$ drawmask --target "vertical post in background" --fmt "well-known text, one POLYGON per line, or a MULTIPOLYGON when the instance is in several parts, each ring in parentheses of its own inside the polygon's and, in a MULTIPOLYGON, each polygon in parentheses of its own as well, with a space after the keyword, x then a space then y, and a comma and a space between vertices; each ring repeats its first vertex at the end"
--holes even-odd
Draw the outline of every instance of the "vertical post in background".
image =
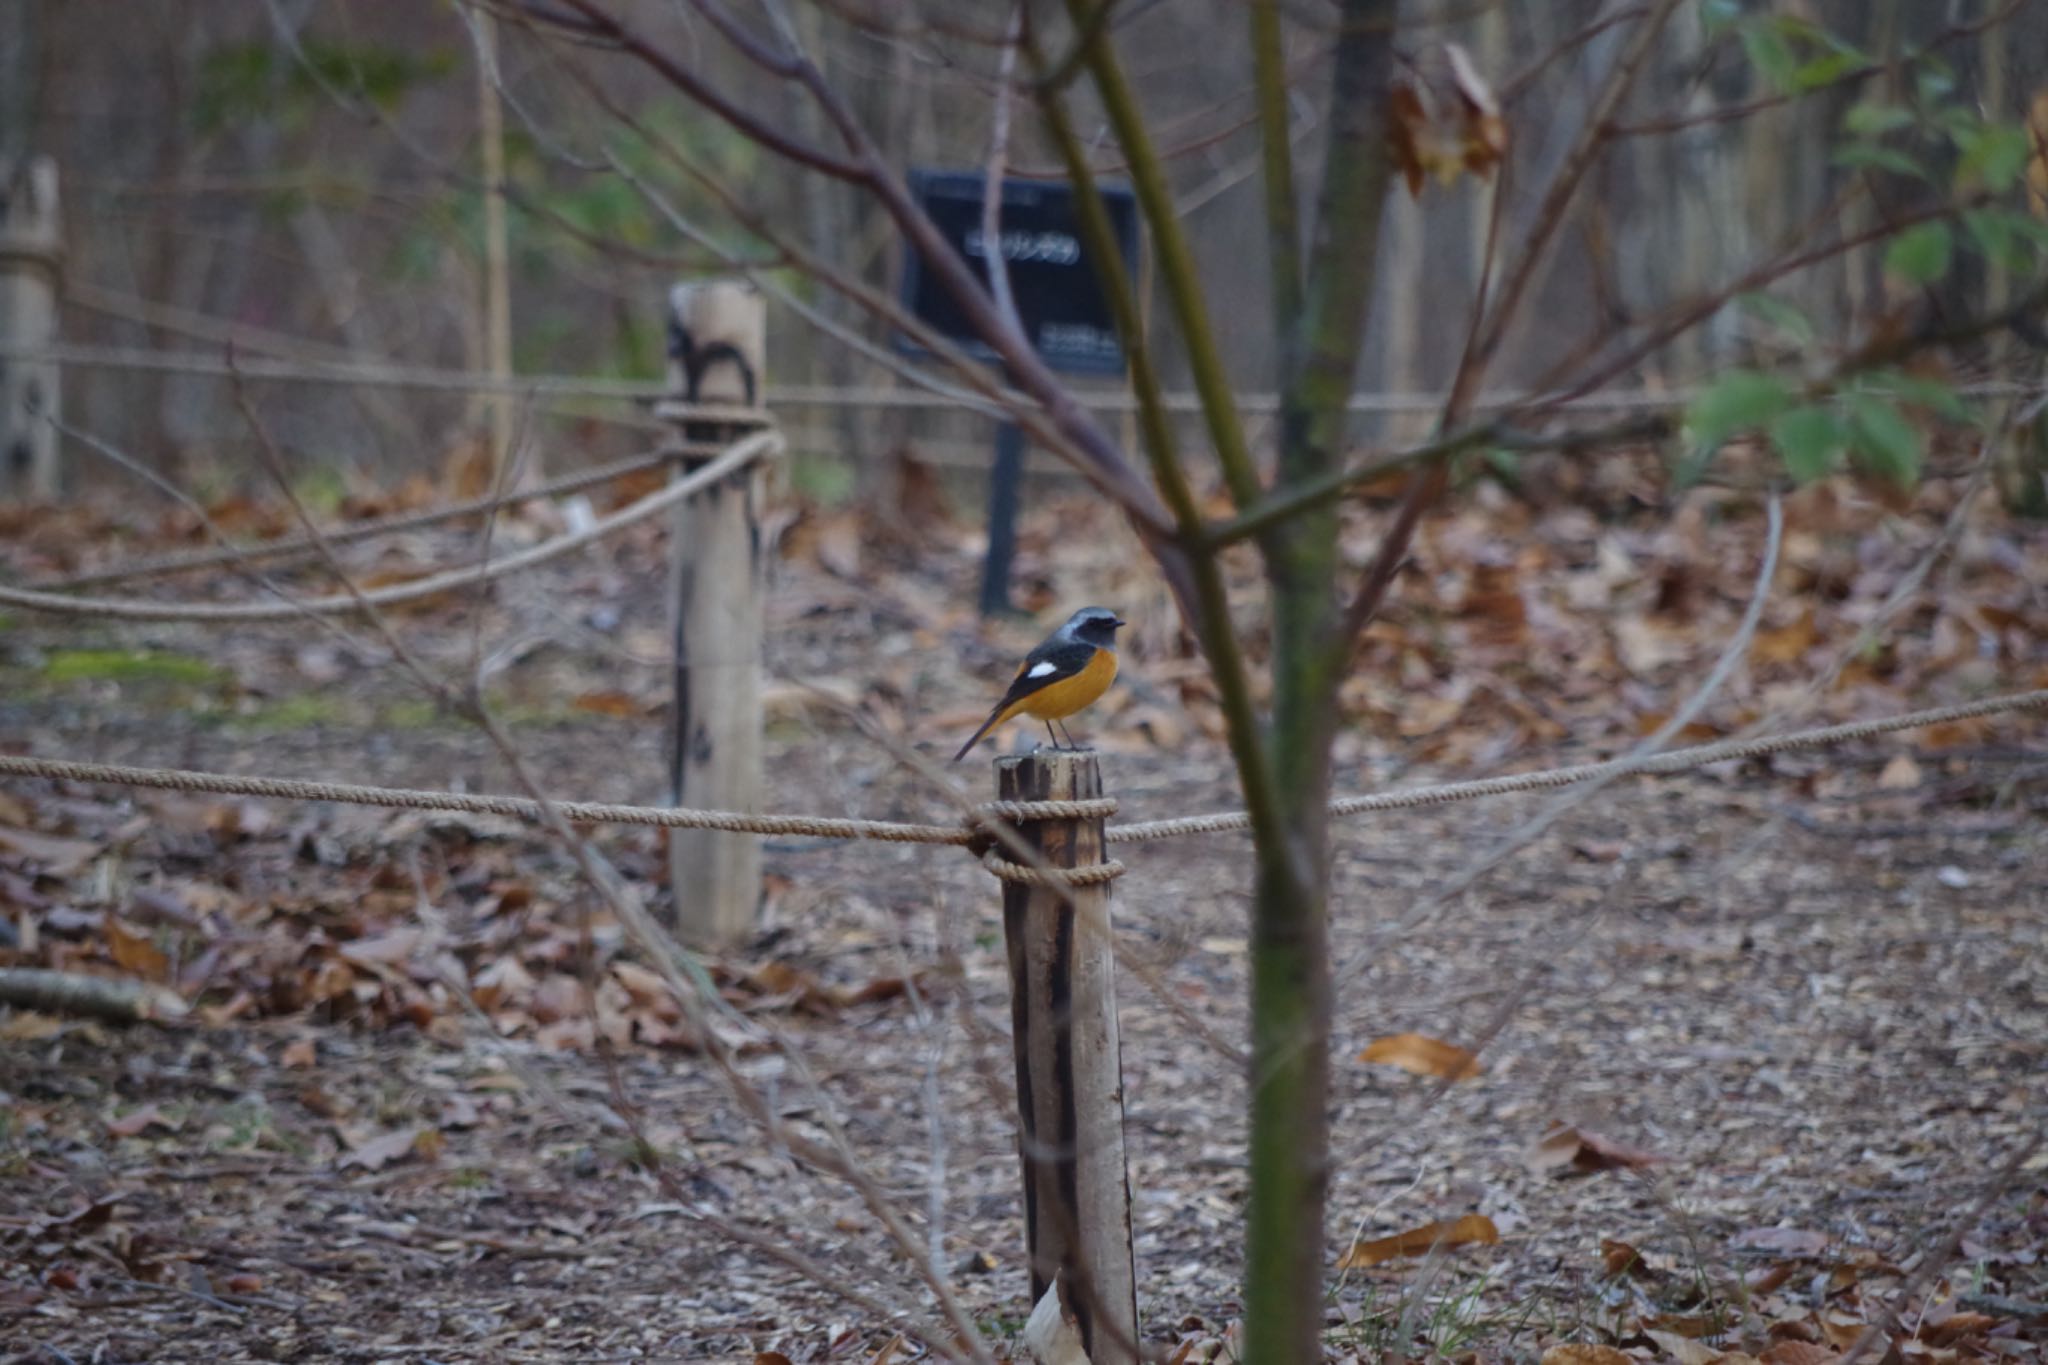
POLYGON ((980 612, 985 617, 1007 613, 1011 608, 1009 580, 1014 556, 1025 443, 1021 428, 1014 422, 1005 420, 998 425, 995 458, 991 473, 988 519, 988 540, 979 603, 980 612))
MULTIPOLYGON (((485 270, 484 325, 487 370, 502 385, 513 377, 513 361, 511 337, 508 227, 504 189, 505 175, 503 112, 499 90, 499 43, 496 19, 488 7, 478 6, 473 12, 477 41, 478 119, 483 187, 482 198, 485 270)), ((501 470, 512 455, 515 395, 502 387, 487 396, 491 447, 488 465, 493 488, 498 486, 501 470)), ((538 480, 545 476, 537 463, 530 461, 522 473, 524 478, 538 480)))
POLYGON ((62 275, 62 238, 57 165, 49 156, 31 156, 14 165, 0 165, 0 342, 9 352, 0 356, 0 498, 55 498, 59 484, 57 431, 53 420, 60 412, 61 370, 54 360, 24 358, 23 353, 43 350, 55 344, 62 275))
MULTIPOLYGON (((672 805, 758 812, 763 763, 760 681, 765 583, 762 519, 767 480, 764 462, 759 460, 677 506, 672 519, 671 625, 674 671, 669 750, 670 801, 672 805)), ((668 310, 669 398, 656 406, 656 414, 673 422, 684 454, 674 473, 679 479, 740 435, 767 422, 760 398, 765 356, 765 299, 745 281, 720 280, 678 285, 671 291, 668 310)), ((669 832, 669 857, 675 929, 686 942, 706 947, 729 946, 749 936, 755 924, 761 882, 759 841, 748 835, 679 829, 669 832)))
MULTIPOLYGON (((1058 1282, 1093 1365, 1135 1362, 1138 1326, 1108 883, 1075 886, 1062 890, 1016 881, 1003 882, 1004 922, 1010 969, 1024 1203, 1034 1305, 1058 1282)), ((1095 753, 1046 750, 997 761, 998 793, 1002 801, 1092 800, 1103 794, 1095 753)), ((1105 859, 1103 820, 1099 817, 1023 822, 1018 829, 1053 868, 1093 867, 1105 859)))

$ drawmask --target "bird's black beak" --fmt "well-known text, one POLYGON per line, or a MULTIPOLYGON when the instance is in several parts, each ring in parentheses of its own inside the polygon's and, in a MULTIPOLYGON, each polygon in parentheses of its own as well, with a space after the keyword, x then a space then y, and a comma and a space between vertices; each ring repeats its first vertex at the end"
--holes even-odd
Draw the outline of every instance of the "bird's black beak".
POLYGON ((1124 628, 1128 623, 1122 619, 1120 618, 1114 620, 1114 628, 1124 628))

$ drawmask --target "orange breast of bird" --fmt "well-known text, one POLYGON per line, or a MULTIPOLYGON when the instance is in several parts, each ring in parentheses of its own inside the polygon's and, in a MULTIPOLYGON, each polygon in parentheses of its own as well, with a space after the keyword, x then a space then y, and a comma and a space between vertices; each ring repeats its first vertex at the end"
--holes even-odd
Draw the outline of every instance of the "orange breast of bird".
POLYGON ((1099 699, 1113 682, 1117 674, 1116 654, 1111 650, 1098 648, 1087 665, 1069 677, 1055 681, 1021 698, 1008 709, 1001 719, 1006 720, 1018 714, 1026 714, 1041 720, 1065 719, 1099 699))

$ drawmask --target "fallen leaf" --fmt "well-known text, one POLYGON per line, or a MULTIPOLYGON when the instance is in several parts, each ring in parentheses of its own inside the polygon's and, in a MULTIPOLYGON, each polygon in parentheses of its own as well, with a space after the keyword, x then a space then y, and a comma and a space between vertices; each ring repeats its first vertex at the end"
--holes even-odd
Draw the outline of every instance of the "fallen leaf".
POLYGON ((1692 648, 1690 630, 1677 629, 1639 617, 1623 617, 1615 623, 1613 629, 1617 653, 1624 667, 1637 678, 1647 678, 1668 665, 1690 657, 1692 648))
POLYGON ((153 1126, 169 1131, 176 1131, 178 1123, 164 1115, 156 1104, 151 1103, 109 1122, 106 1127, 110 1135, 118 1137, 136 1137, 153 1126))
POLYGON ((1345 1269, 1369 1267, 1403 1256, 1425 1255, 1438 1246, 1449 1247, 1472 1244, 1497 1244, 1500 1235, 1493 1222, 1483 1215, 1467 1214, 1455 1220, 1442 1220, 1368 1242, 1357 1242, 1339 1259, 1338 1268, 1345 1269))
POLYGON ((342 1157, 338 1163, 339 1170, 355 1167, 374 1172, 393 1162, 404 1158, 413 1152, 425 1129, 418 1125, 368 1136, 359 1142, 351 1142, 351 1151, 342 1157))
POLYGON ((1730 1245, 1736 1249, 1763 1251, 1788 1256, 1808 1257, 1817 1255, 1826 1249, 1831 1240, 1826 1233, 1804 1229, 1783 1227, 1757 1227, 1740 1232, 1730 1239, 1730 1245))
POLYGON ((119 1194, 110 1194, 79 1206, 66 1213, 36 1220, 26 1228, 26 1240, 33 1242, 47 1239, 51 1233, 59 1231, 89 1231, 107 1224, 124 1197, 119 1194))
POLYGON ((637 1005, 649 1011, 664 1022, 673 1022, 681 1017, 681 1008, 665 978, 646 968, 630 962, 618 961, 611 964, 610 972, 637 1005))
POLYGON ((169 963, 167 956, 153 945, 148 936, 116 918, 106 920, 109 952, 115 963, 134 975, 150 981, 162 981, 168 973, 169 963))
POLYGON ((1998 1325, 1999 1319, 1983 1313, 1966 1311, 1954 1313, 1939 1324, 1924 1325, 1919 1335, 1921 1339, 1939 1347, 1950 1346, 1963 1338, 1981 1334, 1998 1325))
POLYGON ((1780 1262, 1773 1265, 1759 1267, 1745 1276, 1745 1283, 1750 1293, 1759 1295, 1773 1293, 1790 1279, 1795 1269, 1792 1262, 1780 1262))
POLYGON ((546 977, 534 994, 532 1008, 535 1018, 544 1024, 587 1016, 592 1007, 590 995, 579 978, 559 973, 546 977))
POLYGON ((1869 1324, 1852 1315, 1834 1311, 1830 1311, 1817 1317, 1818 1326, 1829 1342, 1839 1350, 1847 1350, 1857 1342, 1869 1328, 1869 1324))
POLYGON ((313 1067, 317 1061, 317 1044, 314 1038, 309 1036, 296 1039, 286 1044, 279 1054, 279 1064, 289 1069, 304 1069, 313 1067))
POLYGON ((1602 1238, 1600 1244, 1604 1273, 1611 1278, 1626 1274, 1639 1278, 1646 1278, 1652 1273, 1638 1250, 1632 1245, 1616 1239, 1602 1238))
POLYGON ((1651 1330, 1644 1333, 1652 1340, 1669 1356, 1682 1365, 1710 1365, 1721 1357, 1722 1352, 1701 1342, 1681 1334, 1664 1331, 1651 1330))
POLYGON ((0 1022, 0 1042, 35 1042, 54 1036, 63 1030, 62 1020, 54 1016, 21 1009, 0 1022))
POLYGON ((405 963, 423 938, 422 931, 416 928, 401 927, 382 934, 349 941, 338 946, 339 955, 350 962, 366 967, 393 966, 405 963))
POLYGON ((1470 1079, 1479 1075, 1482 1067, 1472 1052, 1455 1045, 1420 1033, 1407 1032, 1374 1040, 1358 1056, 1359 1061, 1392 1065, 1415 1074, 1454 1080, 1470 1079))
POLYGON ((1819 639, 1813 610, 1809 608, 1798 620, 1787 626, 1759 631, 1755 636, 1751 649, 1752 656, 1763 663, 1789 664, 1798 662, 1819 639))
POLYGON ((16 855, 11 861, 19 861, 35 865, 42 873, 59 878, 67 877, 101 852, 102 845, 95 842, 49 835, 0 824, 0 854, 16 855))
POLYGON ((531 998, 536 985, 535 979, 515 957, 508 954, 495 959, 475 975, 472 982, 472 995, 484 1010, 494 1010, 514 1004, 521 1004, 531 998))
POLYGON ((1907 790, 1919 786, 1923 777, 1921 767, 1909 754, 1900 753, 1889 760, 1879 774, 1876 785, 1883 790, 1907 790))
POLYGON ((1540 1172, 1546 1171, 1557 1175, 1586 1174, 1613 1169, 1640 1169, 1668 1161, 1668 1157, 1620 1143, 1595 1132, 1574 1127, 1559 1126, 1540 1139, 1529 1159, 1530 1166, 1540 1172))
POLYGON ((1762 1353, 1759 1359, 1767 1365, 1828 1365, 1837 1358, 1839 1353, 1830 1347, 1811 1342, 1793 1339, 1778 1341, 1762 1353))
POLYGON ((572 709, 589 713, 616 718, 635 718, 644 710, 642 703, 626 692, 614 689, 605 689, 586 692, 573 698, 570 703, 572 709))
POLYGON ((1634 1359, 1615 1347, 1588 1343, 1562 1343, 1547 1348, 1542 1355, 1540 1365, 1638 1365, 1634 1359))

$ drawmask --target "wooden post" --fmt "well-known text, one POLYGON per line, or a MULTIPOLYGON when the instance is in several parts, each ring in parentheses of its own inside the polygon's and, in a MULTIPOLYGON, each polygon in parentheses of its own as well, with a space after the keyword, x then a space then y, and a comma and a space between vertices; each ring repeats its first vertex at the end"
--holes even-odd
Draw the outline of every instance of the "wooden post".
POLYGON ((1020 425, 1007 419, 998 425, 995 458, 991 471, 988 517, 988 537, 979 602, 980 613, 987 618, 1011 611, 1010 580, 1015 553, 1017 520, 1026 445, 1020 425))
MULTIPOLYGON (((671 612, 674 675, 669 754, 672 804, 746 811, 760 810, 763 717, 760 690, 765 558, 761 520, 767 483, 763 462, 758 461, 678 506, 673 517, 671 612)), ((740 280, 682 284, 671 291, 669 306, 669 399, 655 410, 676 423, 680 441, 695 453, 727 443, 766 420, 706 420, 699 415, 700 405, 759 409, 765 349, 765 302, 758 290, 740 280)), ((746 938, 755 925, 761 882, 759 842, 748 835, 677 829, 668 840, 675 929, 687 942, 706 947, 728 946, 746 938)), ((679 461, 676 478, 707 461, 708 453, 679 461)))
MULTIPOLYGON (((1024 1202, 1034 1305, 1057 1280, 1093 1365, 1135 1362, 1138 1326, 1129 1190, 1124 1148, 1123 1104, 1108 882, 1060 889, 1005 880, 1004 921, 1010 968, 1024 1202)), ((998 793, 1003 801, 1086 800, 1102 795, 1095 753, 1049 750, 997 761, 998 793)), ((1102 819, 1023 822, 1018 830, 1056 869, 1095 866, 1105 859, 1102 819)))
POLYGON ((59 481, 57 430, 52 419, 60 413, 60 369, 54 361, 25 359, 15 352, 46 349, 56 341, 62 258, 57 166, 48 156, 34 156, 15 166, 0 165, 0 344, 11 352, 0 356, 0 498, 55 498, 59 481))
MULTIPOLYGON (((502 104, 499 93, 499 44, 495 18, 490 8, 479 6, 473 11, 477 44, 477 98, 483 186, 484 293, 483 326, 488 374, 502 385, 513 376, 508 225, 505 198, 505 165, 502 104)), ((491 446, 488 463, 493 487, 497 487, 506 461, 512 458, 515 394, 502 387, 487 395, 491 446)), ((535 457, 521 471, 522 478, 537 482, 545 476, 535 457)))

